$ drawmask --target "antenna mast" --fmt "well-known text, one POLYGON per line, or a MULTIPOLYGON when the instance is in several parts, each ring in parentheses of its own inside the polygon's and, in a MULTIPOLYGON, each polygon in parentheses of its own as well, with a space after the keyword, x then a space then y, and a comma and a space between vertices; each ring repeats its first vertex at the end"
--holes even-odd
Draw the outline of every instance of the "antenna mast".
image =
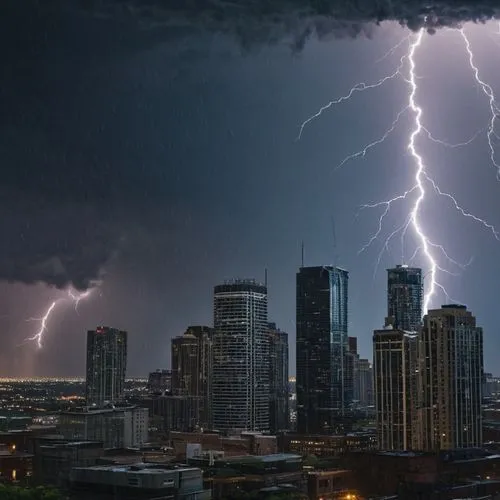
POLYGON ((301 266, 303 269, 304 265, 304 242, 302 239, 301 246, 301 266))
POLYGON ((334 216, 332 215, 331 219, 332 225, 333 248, 333 266, 336 267, 338 262, 337 242, 336 229, 334 216))

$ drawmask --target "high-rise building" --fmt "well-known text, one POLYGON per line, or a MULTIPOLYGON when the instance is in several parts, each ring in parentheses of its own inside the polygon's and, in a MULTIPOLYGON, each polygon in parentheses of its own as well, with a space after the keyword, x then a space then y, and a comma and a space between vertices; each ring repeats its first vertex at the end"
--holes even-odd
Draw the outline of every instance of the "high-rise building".
POLYGON ((114 403, 124 400, 124 392, 127 356, 127 332, 105 326, 101 326, 87 333, 86 385, 86 401, 88 406, 93 405, 100 407, 107 403, 114 403))
POLYGON ((211 417, 210 412, 210 401, 212 366, 212 349, 213 329, 207 326, 190 326, 183 335, 172 339, 172 392, 174 396, 186 396, 197 399, 195 417, 195 425, 206 428, 210 426, 211 417))
POLYGON ((373 389, 373 374, 372 365, 368 359, 358 359, 356 372, 356 382, 355 397, 358 401, 360 406, 365 408, 374 404, 373 389))
POLYGON ((428 451, 478 447, 482 446, 482 415, 481 411, 483 372, 483 335, 482 328, 476 326, 476 319, 465 305, 442 305, 441 309, 430 310, 425 317, 421 335, 419 391, 421 395, 419 414, 419 448, 428 451))
POLYGON ((271 432, 275 433, 289 428, 289 393, 288 370, 288 357, 289 353, 288 346, 288 334, 277 328, 275 323, 269 323, 269 328, 268 333, 269 337, 270 381, 270 397, 269 401, 270 425, 271 432))
POLYGON ((416 448, 417 403, 418 349, 418 334, 397 330, 388 327, 383 330, 375 330, 373 336, 373 363, 376 415, 378 445, 381 450, 407 451, 416 448))
POLYGON ((421 325, 422 317, 423 289, 422 270, 418 268, 409 267, 405 265, 397 265, 396 267, 388 270, 388 285, 387 289, 388 299, 388 312, 386 320, 386 326, 391 325, 395 329, 407 331, 418 331, 421 325))
POLYGON ((334 433, 344 429, 346 422, 346 417, 351 407, 350 386, 346 369, 346 354, 348 350, 348 271, 332 266, 319 266, 317 267, 301 267, 297 274, 296 289, 296 343, 297 431, 302 434, 334 433))
POLYGON ((214 287, 214 325, 212 387, 212 405, 213 427, 220 430, 242 429, 252 431, 269 431, 269 396, 270 392, 269 369, 269 343, 267 309, 267 287, 253 280, 236 280, 214 287))
POLYGON ((347 401, 355 401, 355 395, 358 383, 357 379, 358 373, 357 367, 359 358, 357 347, 357 337, 353 337, 349 336, 348 341, 347 350, 345 354, 344 375, 345 397, 347 401))
POLYGON ((147 387, 150 392, 154 393, 158 393, 171 392, 172 388, 172 371, 165 369, 158 369, 155 371, 149 373, 148 378, 148 382, 147 387))

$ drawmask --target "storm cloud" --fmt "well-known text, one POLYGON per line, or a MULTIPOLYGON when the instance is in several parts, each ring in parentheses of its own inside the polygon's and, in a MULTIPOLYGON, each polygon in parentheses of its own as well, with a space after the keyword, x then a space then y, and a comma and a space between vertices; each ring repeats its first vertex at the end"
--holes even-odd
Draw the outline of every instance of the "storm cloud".
MULTIPOLYGON (((111 109, 116 117, 128 95, 118 95, 106 75, 108 67, 140 50, 178 38, 221 33, 229 36, 243 48, 288 41, 295 51, 300 51, 311 36, 323 40, 338 37, 370 36, 382 21, 396 21, 412 30, 424 27, 430 32, 440 28, 457 26, 467 21, 483 22, 496 16, 500 10, 493 1, 470 2, 375 1, 336 1, 318 0, 306 2, 275 0, 220 1, 212 0, 119 1, 115 0, 15 1, 9 0, 0 6, 0 44, 10 48, 3 57, 0 124, 4 190, 1 194, 0 230, 3 237, 0 246, 0 280, 30 283, 43 282, 61 288, 70 285, 82 290, 98 279, 110 257, 116 253, 131 224, 129 218, 136 197, 149 200, 151 207, 158 198, 175 204, 176 182, 159 183, 165 174, 161 168, 144 171, 140 168, 149 145, 143 142, 119 147, 111 163, 96 159, 107 144, 119 144, 121 134, 132 136, 133 121, 127 115, 117 119, 112 131, 97 117, 99 109, 111 109), (91 105, 85 103, 90 93, 95 98, 91 105)), ((144 226, 144 220, 136 220, 136 226, 144 226)), ((153 128, 147 138, 159 133, 153 128)), ((155 158, 150 164, 162 163, 155 158)))
POLYGON ((321 39, 337 37, 369 35, 376 25, 385 21, 395 21, 413 31, 424 27, 431 33, 442 27, 456 27, 465 22, 484 22, 499 15, 500 9, 496 1, 467 1, 449 0, 445 1, 389 0, 311 0, 307 1, 281 0, 237 0, 233 1, 215 0, 167 0, 147 1, 85 0, 79 4, 82 9, 99 16, 139 21, 144 27, 155 28, 163 26, 182 28, 186 30, 195 29, 234 35, 245 46, 262 43, 271 43, 290 38, 294 47, 300 47, 309 36, 314 35, 321 39))

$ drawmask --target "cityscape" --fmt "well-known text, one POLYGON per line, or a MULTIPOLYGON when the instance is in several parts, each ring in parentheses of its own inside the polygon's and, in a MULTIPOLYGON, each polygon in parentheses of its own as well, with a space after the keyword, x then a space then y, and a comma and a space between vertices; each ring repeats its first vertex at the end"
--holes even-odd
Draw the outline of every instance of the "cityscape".
POLYGON ((0 43, 2 50, 0 92, 0 500, 500 500, 500 389, 498 317, 500 290, 500 3, 490 0, 229 0, 3 0, 0 4, 0 43))
POLYGON ((160 498, 242 499, 249 498, 343 499, 394 498, 458 498, 452 495, 492 495, 500 486, 497 476, 499 449, 500 379, 483 372, 483 330, 464 304, 445 304, 438 308, 423 312, 424 282, 422 269, 401 264, 387 270, 387 310, 380 313, 385 327, 373 330, 373 361, 359 357, 356 338, 348 334, 349 271, 331 266, 300 267, 296 274, 296 377, 289 376, 289 335, 268 319, 268 286, 253 279, 233 279, 213 287, 213 324, 188 326, 183 334, 171 339, 171 368, 154 368, 146 379, 127 379, 128 332, 104 325, 87 332, 86 373, 85 379, 1 379, 0 477, 8 484, 41 484, 54 486, 74 498, 160 498), (397 467, 397 477, 383 473, 397 467))

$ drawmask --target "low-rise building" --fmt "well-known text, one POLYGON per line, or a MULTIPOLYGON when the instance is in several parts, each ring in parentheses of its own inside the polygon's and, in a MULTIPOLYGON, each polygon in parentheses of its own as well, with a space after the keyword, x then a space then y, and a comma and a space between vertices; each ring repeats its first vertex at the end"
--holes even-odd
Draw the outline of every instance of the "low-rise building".
POLYGON ((15 450, 15 446, 0 445, 0 480, 7 482, 23 482, 31 477, 33 466, 33 455, 15 450))
POLYGON ((255 455, 269 455, 277 452, 277 442, 275 436, 248 431, 235 436, 224 436, 214 433, 169 432, 169 443, 178 459, 186 459, 187 444, 199 444, 204 451, 210 450, 214 452, 223 452, 225 457, 232 456, 255 455))
POLYGON ((283 452, 299 454, 303 456, 313 455, 317 457, 327 458, 338 457, 348 452, 355 451, 368 451, 377 449, 376 435, 373 433, 363 433, 365 432, 342 435, 315 435, 283 434, 278 436, 278 449, 283 452))
POLYGON ((140 463, 132 466, 104 466, 82 467, 73 468, 71 472, 71 486, 73 490, 82 492, 82 498, 87 498, 94 493, 109 493, 114 498, 142 498, 146 499, 155 498, 174 498, 178 500, 208 500, 212 498, 210 490, 203 489, 203 478, 201 469, 192 467, 179 467, 153 466, 140 463))
POLYGON ((104 452, 103 443, 94 441, 82 441, 70 442, 63 440, 48 440, 38 440, 36 451, 35 466, 34 474, 36 482, 40 484, 62 487, 66 486, 69 480, 70 472, 73 467, 82 467, 95 465, 104 452))
POLYGON ((148 441, 148 409, 130 406, 118 407, 113 407, 96 409, 87 407, 61 413, 59 423, 60 432, 65 439, 70 440, 102 441, 105 448, 139 447, 148 441))

